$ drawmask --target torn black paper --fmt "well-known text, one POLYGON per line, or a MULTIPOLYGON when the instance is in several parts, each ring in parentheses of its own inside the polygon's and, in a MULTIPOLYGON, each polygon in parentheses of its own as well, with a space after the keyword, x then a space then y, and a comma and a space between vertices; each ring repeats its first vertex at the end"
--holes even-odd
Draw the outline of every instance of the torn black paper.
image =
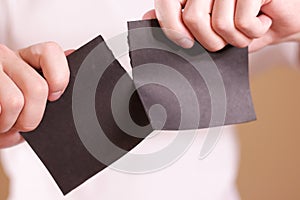
MULTIPOLYGON (((66 194, 103 169, 108 165, 122 156, 119 151, 114 151, 114 148, 107 149, 104 153, 107 157, 107 163, 101 163, 88 151, 82 143, 75 126, 72 111, 72 95, 75 78, 79 68, 86 56, 101 43, 105 44, 100 36, 95 39, 68 56, 68 61, 71 72, 70 82, 64 94, 58 101, 48 104, 42 121, 36 130, 29 133, 22 133, 23 136, 47 168, 55 180, 62 192, 66 194)), ((126 73, 117 60, 114 59, 110 50, 104 44, 94 52, 98 52, 98 56, 94 57, 93 63, 100 69, 104 59, 113 59, 114 61, 106 70, 101 78, 97 88, 96 97, 96 113, 102 128, 109 139, 118 146, 127 152, 134 147, 148 134, 152 132, 151 128, 145 133, 140 133, 142 138, 133 137, 120 130, 114 121, 111 114, 110 105, 111 93, 117 80, 123 75, 127 75, 127 80, 124 86, 129 90, 134 87, 132 80, 126 73)), ((137 93, 134 93, 130 104, 133 120, 143 124, 149 124, 145 112, 141 112, 142 105, 139 98, 136 97, 137 93)), ((82 93, 82 98, 84 98, 84 91, 89 90, 89 86, 82 82, 82 88, 78 88, 82 93)), ((90 127, 86 127, 87 131, 91 133, 91 141, 97 143, 101 144, 101 141, 95 141, 92 134, 96 134, 90 127)), ((94 69, 92 65, 85 73, 94 73, 94 69)))
MULTIPOLYGON (((247 49, 239 49, 232 47, 228 47, 218 53, 208 53, 198 43, 190 50, 184 50, 176 46, 165 37, 159 28, 156 20, 129 22, 129 36, 130 56, 133 69, 133 81, 112 54, 100 36, 96 38, 67 57, 71 73, 69 85, 62 97, 56 102, 48 103, 43 120, 36 130, 29 133, 21 133, 47 168, 64 194, 66 194, 115 161, 133 148, 155 129, 172 130, 184 130, 239 123, 254 120, 255 116, 250 94, 248 78, 248 62, 247 49), (143 128, 136 130, 130 125, 124 129, 119 127, 112 110, 115 105, 112 101, 112 97, 119 100, 117 106, 117 112, 122 124, 122 116, 126 116, 128 111, 133 122, 143 128), (87 97, 93 90, 92 80, 99 72, 99 68, 104 71, 95 88, 95 94, 92 100, 87 97), (207 81, 198 70, 203 72, 212 70, 214 66, 218 70, 219 75, 210 77, 207 81), (164 106, 166 117, 159 107, 150 112, 152 106, 159 104, 164 106), (118 92, 113 92, 116 85, 122 76, 123 81, 118 92), (169 74, 174 70, 179 78, 176 82, 169 74), (76 83, 80 74, 87 81, 76 83), (86 148, 87 143, 97 155, 92 154, 90 149, 86 148), (141 70, 137 69, 142 65, 149 66, 141 70), (167 66, 166 71, 160 69, 161 65, 167 66), (212 114, 213 109, 224 111, 212 114), (114 149, 111 144, 119 147, 122 151, 114 149), (124 99, 130 96, 129 105, 124 99), (95 109, 95 117, 89 110, 95 109), (98 131, 100 126, 105 136, 98 131), (99 127, 94 124, 95 120, 99 123, 99 127), (191 91, 182 86, 186 84, 191 91), (218 88, 223 95, 218 95, 218 88), (111 143, 104 142, 107 138, 111 143), (101 160, 96 156, 101 155, 101 160), (82 69, 83 64, 87 67, 82 69), (165 83, 165 86, 158 83, 165 83), (179 80, 183 80, 182 84, 179 80)), ((128 124, 124 117, 124 125, 128 124)))
MULTIPOLYGON (((143 65, 147 65, 137 73, 133 70, 134 81, 136 85, 147 114, 152 105, 157 104, 163 105, 167 113, 166 124, 158 124, 158 128, 154 123, 154 129, 175 130, 193 129, 240 123, 256 119, 255 113, 253 107, 249 86, 248 73, 248 48, 241 49, 229 46, 218 52, 214 53, 208 52, 197 42, 192 49, 184 50, 168 40, 159 27, 157 20, 149 20, 147 21, 137 21, 128 23, 129 29, 129 40, 131 64, 134 69, 143 65), (196 104, 192 102, 190 97, 194 91, 196 104), (183 76, 183 81, 173 77, 177 74, 183 76), (195 113, 200 113, 199 121, 195 121, 195 113), (165 65, 171 69, 163 75, 165 65), (190 92, 188 87, 183 87, 185 81, 190 84, 190 92), (163 87, 160 83, 168 84, 169 88, 163 87), (183 120, 181 117, 184 111, 187 110, 183 120), (154 64, 161 64, 152 70, 154 64), (182 102, 178 102, 179 96, 180 92, 182 102), (176 86, 175 87, 172 92, 169 86, 176 86), (142 83, 147 85, 138 88, 142 83), (177 95, 175 91, 179 91, 177 95), (216 110, 212 110, 214 106, 216 110)), ((152 122, 159 122, 160 115, 148 116, 152 122)))

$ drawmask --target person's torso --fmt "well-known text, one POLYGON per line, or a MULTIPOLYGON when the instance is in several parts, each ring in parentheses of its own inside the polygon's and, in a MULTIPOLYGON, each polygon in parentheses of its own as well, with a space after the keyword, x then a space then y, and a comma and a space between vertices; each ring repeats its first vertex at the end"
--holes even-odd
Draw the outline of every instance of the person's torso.
MULTIPOLYGON (((93 177, 66 197, 62 196, 55 184, 41 163, 30 149, 27 144, 22 144, 16 147, 2 151, 2 160, 7 171, 11 178, 11 194, 9 200, 30 199, 101 199, 160 199, 205 199, 218 200, 230 195, 231 190, 234 190, 238 156, 235 136, 231 127, 226 127, 223 132, 221 139, 210 155, 204 160, 199 160, 199 154, 206 135, 207 130, 199 131, 195 140, 181 158, 171 165, 159 171, 141 175, 124 173, 111 169, 107 169, 93 177)), ((14 49, 22 48, 37 43, 47 41, 55 41, 65 49, 75 49, 97 36, 101 35, 107 40, 119 34, 126 32, 128 20, 139 20, 146 11, 153 8, 153 0, 88 0, 84 1, 74 0, 53 0, 49 1, 31 0, 2 0, 0 4, 0 42, 14 49)), ((137 149, 138 153, 149 153, 165 147, 176 137, 176 133, 162 132, 157 135, 146 139, 137 149)), ((127 70, 129 66, 129 59, 120 59, 127 70)))

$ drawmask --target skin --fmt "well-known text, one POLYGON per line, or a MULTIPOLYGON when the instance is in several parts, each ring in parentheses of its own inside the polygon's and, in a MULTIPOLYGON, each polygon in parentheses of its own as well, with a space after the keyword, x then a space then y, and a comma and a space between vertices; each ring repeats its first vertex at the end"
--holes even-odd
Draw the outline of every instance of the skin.
MULTIPOLYGON (((155 0, 155 9, 148 12, 144 15, 144 19, 157 18, 168 38, 184 48, 191 48, 196 40, 201 43, 204 47, 210 51, 218 51, 228 44, 240 47, 244 47, 249 46, 249 51, 255 51, 268 45, 288 41, 300 41, 300 16, 298 11, 300 7, 300 0, 179 0, 155 0)), ((73 51, 64 52, 60 46, 53 42, 46 42, 21 49, 15 52, 3 45, 0 45, 0 148, 10 147, 24 141, 18 132, 30 131, 36 128, 40 122, 43 116, 47 100, 54 101, 58 99, 63 93, 69 81, 69 70, 65 55, 73 51), (44 76, 43 77, 35 70, 42 70, 44 76)))
POLYGON ((228 44, 239 47, 244 47, 249 46, 249 52, 256 51, 268 45, 286 41, 299 41, 300 23, 300 16, 298 10, 300 4, 299 0, 205 0, 155 0, 155 9, 145 14, 144 18, 157 18, 164 29, 165 34, 173 41, 180 46, 187 48, 193 47, 194 39, 201 43, 204 47, 210 51, 218 51, 228 44))
POLYGON ((15 52, 3 45, 0 45, 0 131, 0 148, 8 147, 19 143, 23 140, 19 133, 34 130, 40 122, 43 116, 47 100, 54 101, 58 99, 63 93, 69 82, 69 70, 65 54, 61 47, 57 44, 53 42, 47 42, 45 43, 37 44, 17 51, 15 52), (43 77, 35 70, 42 70, 44 77, 43 77))

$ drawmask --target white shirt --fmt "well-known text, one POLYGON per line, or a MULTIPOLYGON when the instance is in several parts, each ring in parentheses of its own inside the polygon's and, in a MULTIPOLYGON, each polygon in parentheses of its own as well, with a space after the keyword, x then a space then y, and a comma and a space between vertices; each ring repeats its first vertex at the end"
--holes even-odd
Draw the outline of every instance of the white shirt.
MULTIPOLYGON (((108 168, 97 174, 65 197, 61 193, 46 169, 41 162, 26 143, 7 149, 1 150, 2 163, 10 179, 10 193, 9 200, 20 200, 29 199, 34 200, 87 199, 92 200, 101 199, 116 200, 123 199, 127 200, 169 199, 178 200, 187 199, 191 200, 196 199, 216 200, 229 199, 233 200, 238 199, 235 185, 235 181, 238 164, 238 147, 235 135, 232 127, 224 127, 222 136, 213 151, 203 160, 199 159, 200 151, 206 135, 207 129, 198 131, 196 139, 183 156, 170 166, 156 172, 145 174, 132 174, 124 173, 108 168)), ((153 0, 109 0, 105 1, 89 0, 82 1, 76 0, 1 0, 0 5, 0 42, 14 49, 22 48, 39 42, 54 41, 61 45, 64 49, 76 49, 101 33, 106 40, 127 30, 127 20, 139 20, 145 12, 153 8, 153 0)), ((177 133, 162 133, 146 139, 135 150, 140 153, 154 152, 169 144, 177 133)), ((130 68, 128 58, 120 59, 126 70, 130 68)))

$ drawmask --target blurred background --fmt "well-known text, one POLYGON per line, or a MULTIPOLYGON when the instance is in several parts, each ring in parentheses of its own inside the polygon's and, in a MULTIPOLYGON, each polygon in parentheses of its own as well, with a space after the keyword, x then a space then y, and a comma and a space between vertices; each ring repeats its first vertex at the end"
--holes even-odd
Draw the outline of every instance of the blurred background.
MULTIPOLYGON (((241 155, 239 175, 237 180, 238 186, 242 200, 264 200, 268 199, 275 200, 280 200, 284 199, 291 200, 300 200, 300 102, 300 73, 298 69, 288 66, 289 62, 275 62, 273 67, 252 74, 251 81, 251 90, 257 116, 257 121, 251 123, 239 125, 237 127, 240 141, 241 155)), ((269 54, 268 59, 275 59, 279 54, 269 54)), ((288 53, 293 49, 286 48, 288 53)))
MULTIPOLYGON (((300 198, 300 136, 300 73, 297 62, 299 61, 298 47, 293 44, 284 44, 273 47, 267 48, 251 56, 250 60, 251 76, 251 89, 258 120, 250 123, 239 125, 237 127, 241 150, 240 155, 240 167, 237 182, 240 194, 242 200, 267 200, 265 199, 280 200, 284 199, 293 200, 299 200, 300 198)), ((10 181, 0 164, 0 200, 6 200, 9 193, 9 185, 10 181)))

